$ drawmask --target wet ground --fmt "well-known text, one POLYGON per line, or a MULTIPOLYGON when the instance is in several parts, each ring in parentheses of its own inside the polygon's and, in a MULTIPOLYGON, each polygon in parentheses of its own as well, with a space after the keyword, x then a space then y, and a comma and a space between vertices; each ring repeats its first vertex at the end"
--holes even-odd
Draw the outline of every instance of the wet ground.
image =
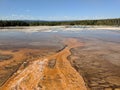
MULTIPOLYGON (((6 80, 18 69, 21 64, 28 60, 32 60, 36 58, 42 57, 46 55, 54 54, 60 50, 65 46, 61 41, 67 38, 74 38, 84 43, 84 46, 72 49, 71 50, 72 54, 69 58, 69 60, 71 64, 79 73, 79 74, 83 76, 86 83, 86 84, 90 90, 120 90, 120 31, 116 30, 81 30, 76 32, 71 31, 63 32, 65 31, 59 32, 34 32, 30 33, 13 31, 5 31, 7 32, 1 31, 0 34, 0 85, 3 85, 6 80)), ((51 69, 54 65, 55 60, 54 60, 50 62, 49 63, 51 69)))
POLYGON ((65 46, 61 44, 61 39, 58 40, 56 36, 51 33, 32 33, 18 32, 14 30, 15 31, 0 31, 0 86, 1 86, 16 72, 23 63, 26 63, 27 66, 27 62, 34 60, 38 58, 41 58, 46 56, 51 55, 57 52, 63 48, 65 46))
POLYGON ((120 90, 120 34, 119 32, 111 31, 104 31, 100 30, 102 31, 90 31, 87 32, 85 31, 79 34, 80 37, 77 36, 76 38, 80 38, 78 39, 81 40, 85 43, 85 46, 78 48, 72 49, 72 54, 69 58, 70 61, 73 67, 83 76, 85 81, 86 81, 87 85, 90 89, 91 90, 120 90), (86 37, 84 37, 85 34, 86 37), (89 35, 88 33, 89 32, 89 35), (84 35, 83 34, 84 32, 84 35))

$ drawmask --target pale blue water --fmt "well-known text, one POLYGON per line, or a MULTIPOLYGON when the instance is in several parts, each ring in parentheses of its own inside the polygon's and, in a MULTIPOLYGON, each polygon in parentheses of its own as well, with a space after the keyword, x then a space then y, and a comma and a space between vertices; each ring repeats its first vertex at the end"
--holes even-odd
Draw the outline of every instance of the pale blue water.
POLYGON ((99 41, 100 40, 102 40, 106 42, 120 43, 120 31, 114 30, 115 31, 111 30, 83 30, 75 32, 71 31, 60 31, 59 29, 59 32, 35 32, 29 33, 17 31, 13 30, 15 31, 0 31, 0 47, 9 46, 7 47, 11 46, 15 46, 13 45, 21 47, 24 46, 36 46, 48 44, 49 43, 45 43, 48 42, 52 45, 56 44, 58 43, 59 45, 59 37, 63 38, 68 37, 82 38, 83 39, 91 40, 95 39, 99 41), (32 45, 30 44, 34 42, 38 44, 36 45, 37 44, 32 44, 32 45))

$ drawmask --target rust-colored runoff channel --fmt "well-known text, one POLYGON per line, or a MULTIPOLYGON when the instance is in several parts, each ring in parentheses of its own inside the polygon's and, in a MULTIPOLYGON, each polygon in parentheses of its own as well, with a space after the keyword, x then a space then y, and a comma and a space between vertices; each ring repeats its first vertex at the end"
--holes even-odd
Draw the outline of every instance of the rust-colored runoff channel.
POLYGON ((69 38, 64 41, 64 43, 66 46, 64 49, 51 56, 49 56, 35 60, 31 62, 29 62, 29 66, 28 64, 24 69, 19 69, 13 76, 9 78, 6 82, 1 88, 1 90, 87 90, 83 79, 76 70, 72 67, 67 58, 70 54, 71 55, 70 49, 73 48, 82 46, 83 44, 79 42, 75 39, 73 38, 69 38))

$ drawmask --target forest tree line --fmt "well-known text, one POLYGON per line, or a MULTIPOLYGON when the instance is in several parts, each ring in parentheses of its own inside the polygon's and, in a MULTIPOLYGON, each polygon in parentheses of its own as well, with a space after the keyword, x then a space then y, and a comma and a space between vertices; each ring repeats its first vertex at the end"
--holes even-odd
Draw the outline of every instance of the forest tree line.
POLYGON ((25 20, 0 20, 0 27, 13 26, 50 26, 65 25, 108 25, 113 26, 111 25, 116 26, 120 26, 120 18, 116 19, 110 19, 96 20, 85 20, 71 21, 39 21, 25 20))

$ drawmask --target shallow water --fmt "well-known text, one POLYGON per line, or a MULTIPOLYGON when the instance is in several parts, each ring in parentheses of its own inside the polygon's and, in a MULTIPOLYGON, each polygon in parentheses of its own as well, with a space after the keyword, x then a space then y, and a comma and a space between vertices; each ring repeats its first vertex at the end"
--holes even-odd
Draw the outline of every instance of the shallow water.
POLYGON ((49 40, 50 44, 55 44, 53 43, 57 44, 58 42, 58 40, 57 39, 65 37, 80 37, 84 39, 92 39, 90 40, 95 39, 102 40, 111 42, 120 43, 120 31, 114 30, 115 31, 111 30, 82 30, 74 32, 70 31, 65 32, 67 31, 51 32, 35 32, 29 33, 17 31, 13 30, 15 31, 0 31, 0 45, 20 45, 18 46, 26 45, 31 46, 29 45, 33 46, 42 45, 46 45, 48 44, 44 42, 48 42, 49 40))
POLYGON ((116 30, 85 30, 69 31, 71 30, 65 31, 66 30, 56 29, 58 30, 54 30, 51 32, 26 32, 14 30, 10 31, 1 31, 0 29, 0 49, 6 50, 10 49, 10 50, 26 48, 31 49, 37 49, 39 50, 44 49, 48 49, 49 51, 50 52, 57 51, 64 47, 62 40, 66 39, 67 38, 75 38, 84 43, 84 46, 79 48, 74 49, 72 50, 72 54, 70 58, 71 63, 74 68, 81 74, 81 72, 89 88, 91 88, 91 90, 102 90, 112 88, 113 90, 119 88, 120 88, 120 84, 119 82, 120 78, 120 74, 119 70, 120 66, 120 31, 116 30))
POLYGON ((2 32, 0 30, 0 47, 1 49, 5 49, 6 47, 6 49, 15 48, 33 48, 48 47, 52 46, 56 47, 61 45, 58 44, 60 44, 58 40, 57 39, 57 35, 56 37, 53 33, 37 32, 31 33, 19 32, 15 31, 9 32, 10 31, 2 32))

